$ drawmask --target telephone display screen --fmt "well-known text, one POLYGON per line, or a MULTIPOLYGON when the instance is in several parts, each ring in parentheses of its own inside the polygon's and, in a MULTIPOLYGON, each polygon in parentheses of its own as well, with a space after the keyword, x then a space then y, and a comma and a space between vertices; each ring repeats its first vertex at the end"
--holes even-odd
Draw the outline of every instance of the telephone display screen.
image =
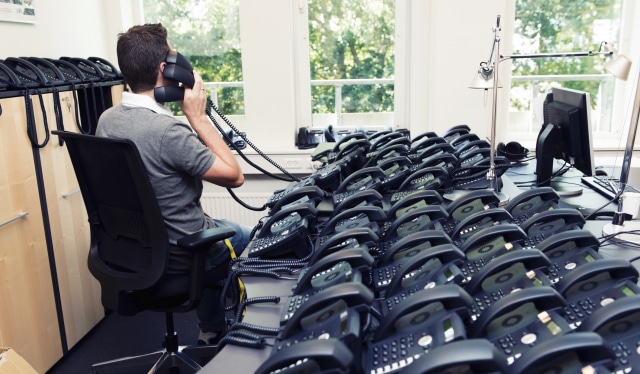
POLYGON ((492 240, 477 247, 471 249, 467 251, 466 255, 467 261, 475 261, 481 259, 490 257, 494 255, 499 251, 507 246, 507 243, 504 237, 500 236, 492 240))
POLYGON ((625 285, 624 286, 620 288, 620 289, 625 296, 632 296, 637 294, 629 287, 625 285))
POLYGON ((427 205, 427 204, 423 199, 419 201, 402 209, 398 209, 395 214, 395 218, 399 218, 417 209, 428 206, 427 205))
POLYGON ((469 216, 474 213, 484 210, 485 205, 481 199, 474 199, 468 203, 461 206, 452 211, 450 215, 454 220, 459 221, 469 216))

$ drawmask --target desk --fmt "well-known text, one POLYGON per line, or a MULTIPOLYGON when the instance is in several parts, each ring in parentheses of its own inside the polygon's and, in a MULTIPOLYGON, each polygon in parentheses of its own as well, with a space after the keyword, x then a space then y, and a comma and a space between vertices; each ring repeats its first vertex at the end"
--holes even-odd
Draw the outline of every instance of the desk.
MULTIPOLYGON (((270 278, 262 278, 246 277, 245 281, 249 298, 264 296, 282 296, 279 304, 258 304, 248 306, 244 322, 270 327, 278 325, 283 305, 290 293, 294 281, 275 280, 270 278)), ((217 356, 202 369, 201 373, 210 374, 224 372, 228 372, 233 368, 235 372, 248 373, 254 372, 271 354, 271 346, 267 346, 261 349, 248 348, 232 345, 226 345, 217 356)), ((511 175, 503 177, 503 191, 512 198, 522 191, 517 184, 522 181, 531 181, 534 172, 529 172, 530 165, 525 165, 514 169, 511 175)), ((605 198, 585 187, 582 195, 574 197, 563 198, 562 200, 568 204, 598 208, 606 202, 605 198)), ((613 257, 631 259, 640 256, 640 248, 633 248, 612 244, 601 248, 600 252, 605 257, 613 257)), ((583 228, 590 231, 597 237, 601 236, 603 226, 611 220, 589 220, 583 228)), ((566 176, 568 183, 580 183, 571 180, 574 176, 566 176)), ((640 264, 633 265, 640 270, 640 264)))

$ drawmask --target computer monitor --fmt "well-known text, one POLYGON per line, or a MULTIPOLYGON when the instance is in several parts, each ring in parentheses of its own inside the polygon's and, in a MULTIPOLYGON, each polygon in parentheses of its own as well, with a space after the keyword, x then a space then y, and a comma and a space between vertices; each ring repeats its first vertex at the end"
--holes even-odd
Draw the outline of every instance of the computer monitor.
POLYGON ((563 160, 574 167, 585 175, 590 176, 594 175, 594 168, 591 125, 591 110, 589 93, 566 88, 552 88, 552 92, 547 95, 543 105, 544 119, 536 144, 536 180, 538 186, 550 186, 554 176, 554 168, 555 160, 563 160))

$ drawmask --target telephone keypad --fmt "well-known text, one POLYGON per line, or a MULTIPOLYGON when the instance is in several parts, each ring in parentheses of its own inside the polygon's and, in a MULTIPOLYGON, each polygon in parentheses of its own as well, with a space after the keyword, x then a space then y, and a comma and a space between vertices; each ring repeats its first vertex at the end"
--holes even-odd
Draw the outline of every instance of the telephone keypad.
POLYGON ((398 371, 410 364, 424 353, 410 353, 410 349, 416 345, 413 334, 408 334, 410 335, 390 340, 378 345, 373 346, 371 350, 372 352, 371 356, 372 360, 371 363, 375 368, 370 371, 370 374, 384 374, 398 371))
POLYGON ((564 308, 565 319, 570 325, 574 329, 580 325, 581 321, 589 315, 597 308, 597 304, 589 297, 584 299, 577 302, 573 302, 564 308))
POLYGON ((286 323, 294 314, 301 306, 304 302, 308 300, 314 293, 309 293, 302 295, 293 295, 288 298, 287 303, 284 308, 280 321, 281 325, 286 323))

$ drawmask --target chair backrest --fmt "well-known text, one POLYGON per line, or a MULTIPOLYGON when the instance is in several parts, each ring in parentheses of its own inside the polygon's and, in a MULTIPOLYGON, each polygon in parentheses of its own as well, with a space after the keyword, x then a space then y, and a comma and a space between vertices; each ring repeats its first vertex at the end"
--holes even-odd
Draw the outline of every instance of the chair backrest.
POLYGON ((126 294, 137 291, 146 290, 157 284, 165 272, 168 262, 169 247, 168 236, 162 215, 144 165, 137 148, 133 142, 60 131, 52 132, 65 140, 85 204, 90 224, 91 238, 88 261, 89 270, 101 285, 103 307, 120 312, 131 306, 121 305, 126 294))

